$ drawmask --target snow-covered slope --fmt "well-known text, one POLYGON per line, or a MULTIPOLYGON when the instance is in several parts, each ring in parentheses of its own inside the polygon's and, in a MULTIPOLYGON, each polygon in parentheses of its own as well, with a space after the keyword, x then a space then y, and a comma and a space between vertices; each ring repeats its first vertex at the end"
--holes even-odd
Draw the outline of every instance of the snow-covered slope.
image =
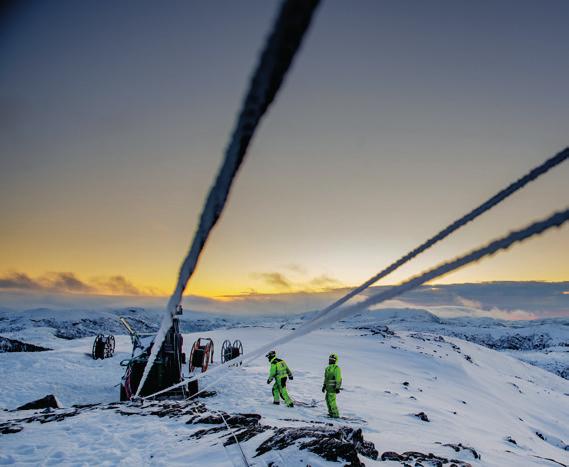
POLYGON ((353 328, 386 325, 393 329, 398 330, 429 332, 461 339, 476 343, 495 350, 505 351, 510 355, 528 363, 535 365, 569 379, 569 318, 553 318, 537 320, 508 321, 485 317, 481 318, 441 318, 421 309, 385 309, 364 313, 341 324, 353 328))
MULTIPOLYGON (((205 377, 201 387, 212 383, 217 395, 203 400, 209 410, 260 415, 263 430, 241 444, 251 465, 332 465, 319 456, 293 445, 280 451, 275 448, 256 458, 257 448, 275 434, 279 426, 310 427, 327 423, 362 428, 365 439, 374 443, 378 453, 415 451, 484 466, 520 466, 569 464, 569 453, 565 448, 569 438, 569 381, 498 352, 461 340, 424 332, 397 331, 395 336, 385 336, 344 326, 317 332, 277 349, 293 369, 295 378, 288 386, 292 397, 299 402, 316 403, 289 408, 272 405, 266 362, 261 360, 247 366, 231 369, 217 382, 205 377), (324 416, 326 411, 320 388, 328 354, 333 351, 339 353, 344 379, 344 391, 338 396, 340 411, 348 420, 332 421, 324 416), (472 451, 460 448, 459 444, 474 449, 482 458, 476 459, 472 451), (430 421, 424 421, 414 415, 423 412, 430 421)), ((22 432, 2 435, 0 461, 4 463, 142 465, 239 465, 240 454, 236 446, 222 446, 229 433, 221 427, 215 432, 207 432, 211 425, 185 423, 190 417, 125 416, 113 410, 96 408, 58 422, 44 423, 24 423, 22 432)), ((0 354, 0 406, 10 409, 49 393, 55 394, 66 407, 79 403, 110 402, 118 400, 118 383, 122 370, 117 362, 131 353, 128 337, 118 337, 116 357, 95 362, 87 356, 93 339, 64 340, 58 349, 50 352, 0 354)), ((218 345, 225 339, 241 339, 249 350, 283 335, 287 330, 253 326, 185 335, 186 346, 201 335, 213 338, 218 345)), ((404 461, 377 461, 359 456, 366 465, 402 465, 404 461)), ((17 412, 0 412, 0 423, 25 415, 17 412)))
MULTIPOLYGON (((335 328, 355 328, 385 326, 398 330, 430 332, 463 339, 494 349, 504 351, 521 360, 548 370, 569 379, 569 318, 555 318, 536 320, 508 321, 484 317, 472 318, 442 318, 420 308, 394 308, 366 312, 335 325, 335 328)), ((139 333, 155 333, 163 310, 134 308, 102 310, 78 310, 41 308, 23 311, 0 310, 0 336, 18 338, 32 344, 42 345, 50 334, 59 338, 72 339, 100 334, 123 334, 125 330, 118 320, 118 316, 126 316, 139 333)), ((221 315, 191 311, 185 311, 181 321, 181 329, 185 332, 196 332, 227 328, 256 327, 294 329, 313 317, 313 313, 281 317, 221 315)), ((51 339, 49 345, 56 349, 60 344, 58 339, 51 339)))

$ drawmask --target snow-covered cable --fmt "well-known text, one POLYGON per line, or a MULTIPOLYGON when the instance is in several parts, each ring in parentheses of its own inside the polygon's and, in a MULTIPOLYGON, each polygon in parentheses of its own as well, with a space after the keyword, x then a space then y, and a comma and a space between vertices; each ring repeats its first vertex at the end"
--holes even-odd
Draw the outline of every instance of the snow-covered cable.
MULTIPOLYGON (((521 230, 515 231, 467 254, 450 261, 444 263, 386 291, 374 295, 361 302, 348 307, 333 310, 319 319, 314 320, 284 336, 208 371, 194 376, 189 380, 198 380, 205 376, 211 376, 216 373, 226 370, 228 366, 252 361, 270 350, 339 320, 358 313, 374 305, 394 298, 423 284, 497 252, 508 248, 514 244, 540 234, 554 227, 559 227, 569 220, 569 208, 558 212, 543 220, 535 222, 521 230)), ((148 397, 162 393, 187 383, 187 380, 148 397)))
POLYGON ((234 432, 230 427, 222 412, 220 411, 215 411, 213 412, 217 412, 221 417, 223 421, 230 433, 233 437, 240 451, 243 462, 246 467, 250 467, 250 465, 241 446, 239 441, 234 432))
POLYGON ((441 264, 401 284, 383 292, 376 294, 357 304, 337 310, 324 318, 318 323, 318 327, 324 326, 353 315, 367 309, 371 306, 392 299, 421 285, 483 258, 507 249, 516 243, 521 242, 534 236, 539 235, 552 228, 559 228, 569 220, 569 207, 564 210, 554 213, 547 218, 533 223, 517 231, 513 231, 507 235, 455 259, 441 264))
POLYGON ((346 307, 334 310, 323 316, 319 320, 314 320, 299 328, 289 334, 232 361, 252 361, 271 349, 323 327, 365 310, 371 306, 394 298, 425 283, 499 251, 507 249, 512 245, 544 232, 554 227, 559 227, 569 220, 569 209, 552 214, 552 215, 544 220, 538 221, 518 231, 514 231, 509 234, 467 254, 442 264, 386 291, 374 295, 359 303, 346 307))
MULTIPOLYGON (((156 392, 147 396, 142 397, 143 400, 151 399, 168 392, 179 387, 185 386, 190 382, 194 380, 201 379, 202 375, 211 375, 214 369, 212 369, 205 373, 200 373, 200 375, 195 375, 188 378, 181 382, 156 392)), ((185 400, 190 400, 205 392, 224 378, 225 378, 225 375, 221 375, 220 377, 211 382, 207 385, 197 392, 187 397, 185 400)))
POLYGON ((411 251, 359 286, 332 304, 316 313, 312 319, 315 320, 326 314, 332 310, 342 305, 355 296, 359 294, 375 283, 393 272, 429 248, 447 237, 457 230, 464 226, 495 206, 522 188, 529 183, 563 162, 569 158, 569 147, 568 147, 533 169, 525 175, 517 180, 459 219, 449 225, 419 246, 411 251))
MULTIPOLYGON (((392 272, 416 256, 448 236, 461 227, 470 222, 537 178, 563 162, 569 157, 569 146, 553 156, 504 189, 464 216, 457 220, 416 248, 352 291, 319 312, 312 320, 300 327, 298 331, 306 328, 315 329, 314 324, 318 323, 320 318, 343 304, 379 280, 392 272)), ((248 361, 256 358, 273 346, 276 346, 279 342, 269 344, 256 356, 249 358, 253 353, 257 354, 257 350, 241 357, 248 361)), ((184 381, 170 388, 165 389, 149 396, 149 398, 166 392, 173 388, 180 387, 188 382, 184 381)), ((202 375, 191 378, 194 379, 201 379, 202 375)))
POLYGON ((319 0, 285 0, 282 5, 252 78, 232 135, 226 150, 224 159, 213 185, 210 190, 201 214, 200 221, 188 253, 182 264, 175 289, 168 302, 167 307, 136 393, 139 396, 166 335, 172 324, 172 318, 177 307, 181 302, 183 293, 191 276, 196 268, 200 255, 211 231, 220 217, 226 203, 234 179, 244 159, 250 142, 260 121, 273 101, 281 85, 308 28, 319 0))

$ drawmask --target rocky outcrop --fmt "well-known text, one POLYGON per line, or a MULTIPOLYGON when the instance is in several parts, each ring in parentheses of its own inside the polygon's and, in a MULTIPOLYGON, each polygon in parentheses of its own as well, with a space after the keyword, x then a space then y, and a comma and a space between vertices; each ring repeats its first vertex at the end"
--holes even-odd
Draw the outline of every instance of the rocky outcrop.
POLYGON ((48 351, 53 349, 46 348, 32 344, 25 343, 18 340, 8 338, 0 336, 0 353, 13 352, 35 352, 48 351))
POLYGON ((366 331, 366 335, 377 335, 385 338, 394 337, 396 336, 395 332, 391 330, 388 326, 384 325, 375 325, 371 326, 362 326, 354 328, 358 330, 366 331))
POLYGON ((425 454, 420 452, 410 451, 399 454, 396 452, 389 451, 384 453, 380 456, 382 461, 395 461, 399 462, 403 465, 418 465, 426 467, 472 467, 472 464, 467 462, 455 459, 450 459, 439 456, 432 453, 425 454))
POLYGON ((419 413, 413 415, 416 417, 425 422, 430 422, 430 421, 427 415, 423 412, 419 412, 419 413))
POLYGON ((543 350, 554 345, 559 345, 554 343, 552 338, 547 334, 538 334, 522 335, 518 333, 498 337, 494 337, 489 334, 476 334, 472 335, 452 332, 453 336, 496 350, 520 350, 524 351, 539 350, 543 350))
MULTIPOLYGON (((308 427, 290 426, 275 427, 264 424, 260 415, 252 413, 230 413, 209 410, 203 403, 195 401, 156 401, 148 403, 131 403, 91 404, 77 405, 67 409, 56 409, 48 408, 31 416, 13 419, 0 424, 0 434, 11 434, 21 432, 27 423, 37 422, 42 424, 61 421, 80 414, 100 410, 110 410, 125 416, 150 416, 187 419, 185 424, 205 427, 191 433, 187 439, 200 439, 207 436, 215 437, 226 446, 248 441, 262 434, 264 441, 256 447, 256 458, 270 451, 284 449, 291 446, 314 453, 326 460, 343 462, 349 466, 363 466, 360 456, 377 459, 379 455, 373 443, 364 440, 362 429, 328 423, 307 421, 308 427)), ((33 408, 29 403, 16 410, 33 408)))
POLYGON ((47 395, 42 398, 25 404, 17 408, 16 410, 32 410, 45 409, 54 408, 52 409, 62 408, 62 406, 58 399, 53 395, 47 395))
POLYGON ((373 443, 364 440, 361 428, 318 426, 316 427, 286 427, 277 429, 272 436, 262 443, 256 450, 258 456, 273 450, 281 450, 296 444, 300 450, 307 450, 318 455, 326 460, 336 462, 343 461, 349 466, 364 466, 358 455, 376 460, 379 455, 373 443))
POLYGON ((480 455, 475 449, 471 447, 465 446, 461 443, 456 444, 448 443, 447 444, 443 444, 443 446, 448 447, 449 447, 458 453, 462 451, 467 451, 471 453, 475 460, 476 459, 481 459, 480 455))

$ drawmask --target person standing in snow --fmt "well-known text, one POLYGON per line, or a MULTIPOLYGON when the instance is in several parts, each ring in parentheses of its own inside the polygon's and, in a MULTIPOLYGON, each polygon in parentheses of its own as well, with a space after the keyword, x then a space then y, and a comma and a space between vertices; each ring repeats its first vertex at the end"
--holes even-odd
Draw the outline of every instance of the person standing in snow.
POLYGON ((340 367, 337 365, 338 355, 334 353, 329 356, 329 365, 325 368, 324 377, 324 382, 322 388, 322 392, 326 394, 325 398, 328 410, 328 415, 333 418, 339 418, 339 413, 336 401, 336 394, 340 392, 342 380, 341 371, 340 367))
POLYGON ((274 384, 272 390, 274 400, 273 403, 277 405, 280 404, 280 398, 283 399, 287 407, 293 407, 294 403, 290 398, 286 386, 287 378, 293 381, 293 374, 284 360, 276 357, 276 352, 273 350, 266 354, 270 364, 269 375, 267 382, 269 385, 274 379, 274 384))

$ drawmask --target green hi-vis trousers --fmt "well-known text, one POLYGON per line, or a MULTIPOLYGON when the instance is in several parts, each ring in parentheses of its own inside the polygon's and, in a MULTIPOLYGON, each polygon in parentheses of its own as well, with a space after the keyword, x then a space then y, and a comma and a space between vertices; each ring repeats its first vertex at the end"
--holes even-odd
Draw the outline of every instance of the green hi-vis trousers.
POLYGON ((294 405, 287 392, 286 385, 287 377, 282 378, 275 378, 275 382, 273 386, 272 391, 275 403, 279 403, 281 397, 287 406, 292 406, 294 405))
POLYGON ((333 391, 326 391, 326 393, 325 398, 328 410, 328 414, 330 417, 337 418, 339 417, 339 413, 336 401, 336 394, 335 390, 331 390, 333 391))

